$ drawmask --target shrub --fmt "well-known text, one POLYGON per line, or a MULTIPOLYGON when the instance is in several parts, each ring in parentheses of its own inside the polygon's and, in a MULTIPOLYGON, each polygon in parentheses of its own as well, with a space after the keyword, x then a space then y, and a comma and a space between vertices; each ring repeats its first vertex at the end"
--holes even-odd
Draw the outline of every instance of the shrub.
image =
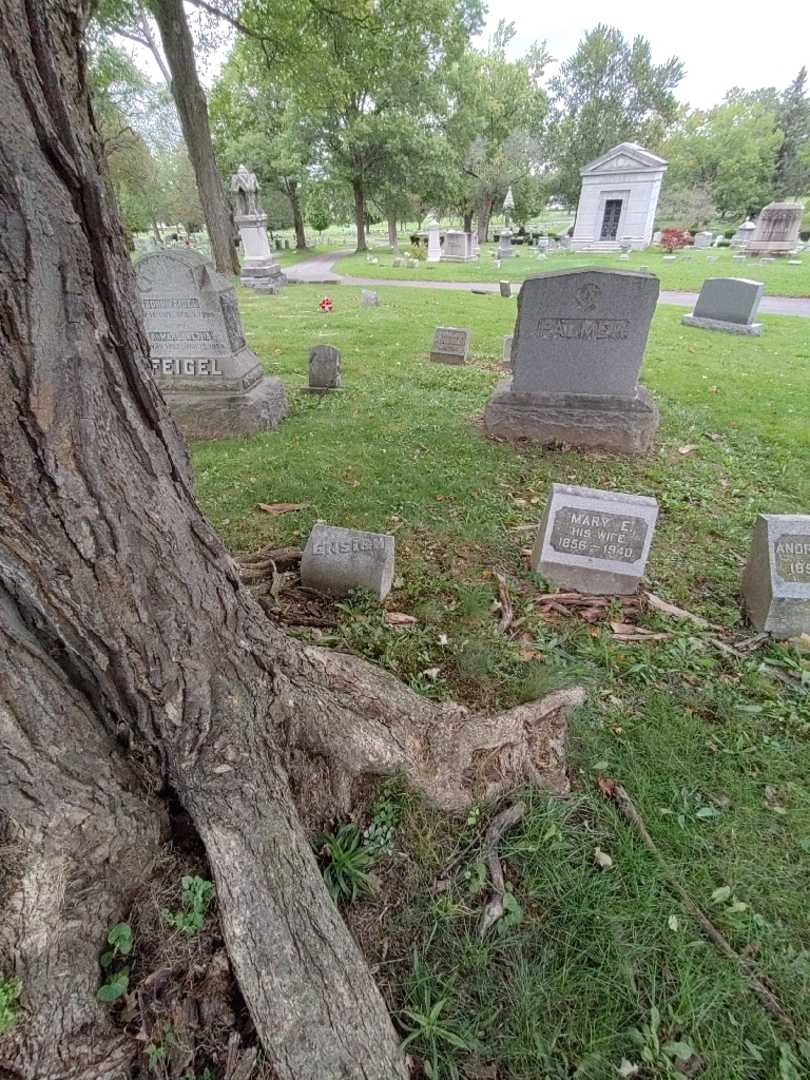
POLYGON ((801 230, 799 236, 802 242, 806 242, 810 241, 810 230, 801 230))
POLYGON ((692 238, 687 231, 676 228, 667 228, 662 230, 661 237, 661 245, 669 254, 675 250, 687 246, 692 243, 692 238))
POLYGON ((724 231, 723 235, 725 239, 729 240, 733 239, 733 238, 736 233, 736 229, 732 229, 724 231))
POLYGON ((722 239, 717 242, 717 247, 722 247, 727 248, 731 246, 730 239, 722 239))
POLYGON ((406 250, 405 254, 409 257, 421 261, 427 260, 427 248, 416 244, 411 244, 406 250))
POLYGON ((207 911, 214 896, 214 886, 212 882, 197 876, 186 875, 181 878, 183 910, 175 913, 164 911, 164 917, 167 923, 188 937, 194 937, 202 928, 207 911))
POLYGON ((371 890, 371 880, 369 872, 373 862, 373 854, 364 843, 364 838, 356 824, 348 823, 340 827, 335 834, 325 834, 320 839, 319 845, 324 862, 323 873, 324 882, 334 902, 352 902, 360 895, 367 893, 371 890))

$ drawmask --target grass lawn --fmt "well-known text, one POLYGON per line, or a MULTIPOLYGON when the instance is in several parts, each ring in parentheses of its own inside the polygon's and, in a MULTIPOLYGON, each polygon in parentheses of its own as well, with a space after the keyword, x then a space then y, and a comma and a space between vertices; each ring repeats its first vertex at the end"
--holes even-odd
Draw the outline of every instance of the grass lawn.
POLYGON ((645 265, 660 278, 663 290, 699 291, 705 278, 711 276, 747 277, 765 283, 765 295, 810 297, 810 251, 802 257, 802 266, 790 266, 785 259, 762 265, 755 259, 734 263, 732 248, 689 251, 686 262, 681 253, 673 263, 664 261, 665 251, 657 249, 631 253, 628 261, 619 261, 618 256, 598 253, 560 252, 551 254, 544 260, 538 260, 528 248, 515 247, 516 257, 503 261, 499 271, 492 256, 495 244, 484 246, 478 262, 429 264, 423 260, 417 269, 393 268, 393 255, 388 248, 374 249, 373 254, 381 260, 378 265, 369 265, 366 255, 351 255, 340 260, 335 269, 343 275, 399 280, 496 281, 500 280, 521 281, 531 274, 549 270, 591 265, 633 270, 645 265), (708 263, 708 256, 717 257, 717 263, 708 263))
POLYGON ((586 685, 590 699, 573 720, 570 743, 571 798, 556 801, 528 791, 529 813, 500 847, 514 900, 507 918, 481 942, 475 930, 485 896, 481 846, 491 807, 457 819, 428 811, 394 785, 382 789, 368 817, 394 828, 392 850, 375 862, 378 891, 345 911, 404 1034, 416 1032, 408 1052, 439 1060, 437 1076, 521 1080, 682 1076, 675 1065, 704 1080, 789 1080, 810 1075, 804 1034, 810 1023, 810 707, 801 683, 785 687, 771 672, 810 676, 809 661, 789 645, 765 645, 743 660, 717 651, 706 632, 645 613, 640 622, 673 636, 654 644, 619 644, 608 626, 562 616, 544 622, 535 601, 543 586, 527 570, 525 556, 552 480, 656 495, 662 508, 648 568, 648 586, 664 598, 742 633, 738 582, 757 512, 810 511, 810 340, 803 320, 765 316, 763 338, 739 338, 682 327, 676 308, 657 311, 642 377, 659 401, 663 419, 654 453, 637 459, 509 446, 483 438, 478 420, 496 377, 502 337, 512 329, 514 302, 491 296, 380 288, 380 307, 361 309, 359 288, 333 287, 334 313, 317 311, 324 287, 295 286, 275 298, 239 291, 248 342, 289 390, 294 415, 275 432, 248 440, 198 444, 193 449, 199 499, 234 553, 270 543, 302 543, 315 519, 397 534, 397 580, 385 607, 417 616, 416 626, 399 632, 386 625, 378 607, 360 599, 340 606, 338 628, 320 640, 382 663, 422 693, 484 709, 502 708, 574 681, 586 685), (797 1024, 798 1036, 788 1037, 762 1008, 732 963, 709 943, 633 830, 596 785, 600 775, 620 781, 630 793, 670 869, 732 943, 767 980, 797 1024), (310 345, 331 342, 342 348, 344 392, 323 399, 302 395, 310 345), (462 369, 431 364, 426 357, 436 324, 471 326, 473 361, 462 369), (497 635, 493 569, 507 574, 518 620, 512 639, 497 635), (278 518, 256 511, 257 502, 307 502, 307 510, 278 518), (458 872, 443 892, 430 888, 451 857, 463 852, 458 872), (594 865, 596 847, 613 859, 609 870, 594 865), (414 1018, 438 1010, 438 1029, 414 1018), (619 1073, 623 1058, 640 1071, 619 1073))

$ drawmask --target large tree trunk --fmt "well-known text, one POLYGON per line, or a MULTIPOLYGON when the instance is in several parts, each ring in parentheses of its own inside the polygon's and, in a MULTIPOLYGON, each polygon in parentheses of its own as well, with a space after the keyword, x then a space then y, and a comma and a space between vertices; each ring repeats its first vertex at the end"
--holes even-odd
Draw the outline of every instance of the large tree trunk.
POLYGON ((399 244, 397 222, 395 213, 389 213, 387 217, 387 221, 389 245, 395 252, 399 251, 399 244))
POLYGON ((488 233, 493 203, 493 195, 489 192, 485 192, 482 196, 479 206, 478 215, 478 238, 479 244, 485 244, 488 240, 488 233))
POLYGON ((365 190, 362 180, 355 178, 352 182, 352 187, 354 195, 355 211, 356 237, 356 252, 363 252, 367 250, 365 230, 365 190))
POLYGON ((197 74, 191 37, 182 0, 154 0, 152 7, 160 32, 162 44, 171 72, 171 89, 178 111, 185 140, 194 171, 201 205, 206 221, 214 263, 219 271, 227 275, 239 275, 240 267, 234 240, 235 232, 232 213, 216 163, 210 133, 206 99, 197 74))
POLYGON ((463 215, 463 230, 469 234, 472 230, 473 216, 473 212, 470 210, 466 210, 463 215))
POLYGON ((172 796, 189 812, 205 845, 217 890, 219 916, 232 965, 263 1047, 279 1080, 404 1080, 406 1072, 397 1037, 369 970, 324 888, 306 829, 349 809, 355 780, 400 773, 437 806, 460 808, 526 779, 565 791, 563 748, 566 713, 582 696, 574 689, 487 719, 452 704, 434 705, 358 658, 302 646, 271 625, 241 584, 233 562, 195 503, 187 452, 150 372, 131 268, 97 165, 80 36, 88 11, 67 0, 0 0, 0 198, 5 222, 0 244, 0 746, 0 844, 5 862, 0 895, 0 967, 23 978, 26 1019, 0 1042, 0 1074, 23 1080, 124 1080, 132 1050, 93 995, 100 981, 98 958, 108 926, 126 914, 132 888, 149 874, 166 822, 164 800, 172 796))
POLYGON ((305 226, 300 201, 299 186, 296 181, 290 181, 287 186, 287 194, 290 202, 293 218, 293 222, 296 241, 296 248, 299 250, 306 250, 305 226))

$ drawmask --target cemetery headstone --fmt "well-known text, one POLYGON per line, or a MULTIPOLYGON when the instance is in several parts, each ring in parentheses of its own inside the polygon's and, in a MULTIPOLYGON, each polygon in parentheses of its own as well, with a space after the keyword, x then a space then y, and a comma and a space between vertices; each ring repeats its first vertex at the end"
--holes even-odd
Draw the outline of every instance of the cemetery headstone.
POLYGON ((392 267, 399 268, 405 266, 406 261, 404 257, 396 256, 393 260, 392 267))
POLYGON ((636 592, 645 570, 657 519, 658 505, 654 498, 625 493, 558 484, 553 484, 550 498, 538 532, 531 559, 532 569, 559 587, 595 594, 631 594, 636 592))
POLYGON ((362 289, 361 294, 361 306, 365 307, 374 306, 379 306, 379 297, 376 291, 366 289, 362 289))
POLYGON ((514 254, 511 232, 509 229, 503 229, 499 236, 497 254, 497 259, 511 258, 514 254))
POLYGON ((661 240, 662 234, 661 230, 654 230, 652 237, 652 244, 660 244, 661 240))
POLYGON ((731 247, 736 247, 745 246, 751 238, 756 229, 755 223, 747 218, 737 229, 731 240, 731 247))
MULTIPOLYGON (((234 201, 234 221, 238 228, 244 257, 241 266, 240 281, 242 285, 275 295, 288 281, 274 257, 267 233, 267 215, 263 212, 259 200, 260 187, 256 176, 241 164, 236 173, 231 177, 230 188, 234 201)), ((280 241, 276 240, 277 250, 281 248, 280 241)))
POLYGON ((755 523, 750 554, 743 576, 742 591, 751 622, 758 630, 766 632, 779 639, 797 637, 810 632, 810 515, 783 515, 761 514, 755 523))
POLYGON ((461 365, 465 363, 467 358, 471 333, 468 328, 437 327, 435 331, 430 356, 431 361, 453 365, 461 365))
POLYGON ((395 563, 395 540, 393 535, 355 530, 318 523, 313 526, 301 559, 301 581, 304 586, 331 597, 344 597, 355 589, 365 589, 375 594, 382 601, 390 591, 393 582, 395 563))
POLYGON ((804 208, 801 203, 785 202, 772 202, 761 211, 752 235, 745 245, 748 253, 784 254, 792 250, 798 242, 804 208))
POLYGON ((305 389, 308 393, 324 394, 341 388, 341 354, 339 349, 332 345, 321 344, 313 347, 310 351, 309 358, 309 384, 305 389))
POLYGON ((694 248, 698 250, 704 249, 711 246, 714 238, 712 233, 709 231, 701 231, 696 234, 694 238, 694 248))
POLYGON ((747 256, 743 254, 737 254, 732 256, 732 261, 742 262, 747 260, 747 256))
POLYGON ((171 248, 148 253, 136 263, 136 275, 153 372, 175 418, 188 439, 209 439, 247 435, 275 427, 289 412, 286 394, 280 379, 266 376, 258 358, 246 345, 233 286, 198 252, 189 248, 171 248))
POLYGON ((506 366, 511 367, 511 358, 512 346, 514 338, 514 335, 505 335, 503 340, 502 363, 506 366))
POLYGON ((621 261, 629 261, 630 259, 630 255, 626 253, 623 253, 618 256, 618 260, 621 261))
POLYGON ((506 298, 511 298, 512 294, 512 290, 511 283, 503 280, 499 282, 500 293, 501 297, 506 298))
POLYGON ((675 261, 677 260, 677 256, 673 254, 668 254, 664 256, 662 261, 675 261))
POLYGON ((631 453, 646 451, 652 443, 659 421, 658 409, 646 389, 638 385, 638 377, 659 291, 659 280, 653 275, 624 270, 580 268, 553 271, 528 277, 518 295, 518 310, 512 354, 513 377, 499 382, 486 407, 484 421, 488 432, 509 440, 525 439, 549 444, 562 443, 583 447, 598 447, 631 453))
POLYGON ((474 248, 472 240, 472 234, 457 230, 449 230, 445 233, 444 244, 441 250, 441 260, 451 262, 465 262, 474 261, 478 256, 478 252, 474 248))
POLYGON ((764 286, 761 282, 738 278, 714 277, 705 280, 693 312, 682 317, 682 324, 713 330, 742 335, 759 336, 762 332, 762 324, 754 321, 763 294, 764 286))

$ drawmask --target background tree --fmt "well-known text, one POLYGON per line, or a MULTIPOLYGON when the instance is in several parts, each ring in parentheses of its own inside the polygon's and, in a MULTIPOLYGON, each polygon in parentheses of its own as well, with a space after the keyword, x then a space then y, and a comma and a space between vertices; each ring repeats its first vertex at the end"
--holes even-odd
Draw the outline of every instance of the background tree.
POLYGON ((677 116, 677 103, 673 92, 683 77, 685 67, 676 56, 660 64, 653 63, 650 43, 639 35, 629 44, 619 30, 600 24, 585 35, 574 54, 560 66, 559 72, 550 82, 553 105, 553 118, 548 146, 549 155, 558 174, 559 192, 571 206, 576 204, 581 185, 580 169, 621 141, 637 141, 653 151, 661 146, 667 125, 677 116))
POLYGON ((541 168, 541 132, 548 105, 547 96, 540 83, 549 58, 543 46, 535 45, 523 59, 508 60, 505 52, 515 33, 515 25, 501 21, 490 45, 485 52, 468 51, 457 63, 448 65, 445 74, 450 113, 447 123, 448 142, 454 153, 452 162, 457 181, 457 205, 467 221, 472 212, 476 212, 479 243, 488 239, 489 223, 493 208, 505 196, 507 188, 541 168))
POLYGON ((188 454, 151 374, 130 260, 101 174, 80 38, 90 10, 70 0, 0 0, 0 191, 8 236, 27 240, 0 244, 0 651, 0 844, 15 857, 0 894, 0 950, 24 985, 25 1022, 0 1040, 0 1071, 16 1076, 96 1080, 127 1075, 130 1050, 96 997, 102 942, 152 868, 170 823, 168 805, 181 806, 201 837, 216 884, 219 915, 230 959, 259 1038, 278 1080, 405 1080, 407 1073, 395 1032, 364 961, 324 887, 304 827, 349 810, 350 792, 372 775, 400 773, 437 805, 468 807, 476 783, 495 796, 517 778, 546 778, 553 790, 566 785, 561 753, 565 711, 583 695, 571 689, 494 717, 475 716, 453 703, 433 704, 362 660, 297 643, 272 625, 239 580, 232 560, 195 502, 188 454))
POLYGON ((802 67, 796 77, 783 93, 778 105, 777 124, 783 135, 783 140, 778 153, 775 172, 775 192, 782 197, 799 197, 810 190, 810 115, 810 99, 807 94, 807 68, 802 67))

